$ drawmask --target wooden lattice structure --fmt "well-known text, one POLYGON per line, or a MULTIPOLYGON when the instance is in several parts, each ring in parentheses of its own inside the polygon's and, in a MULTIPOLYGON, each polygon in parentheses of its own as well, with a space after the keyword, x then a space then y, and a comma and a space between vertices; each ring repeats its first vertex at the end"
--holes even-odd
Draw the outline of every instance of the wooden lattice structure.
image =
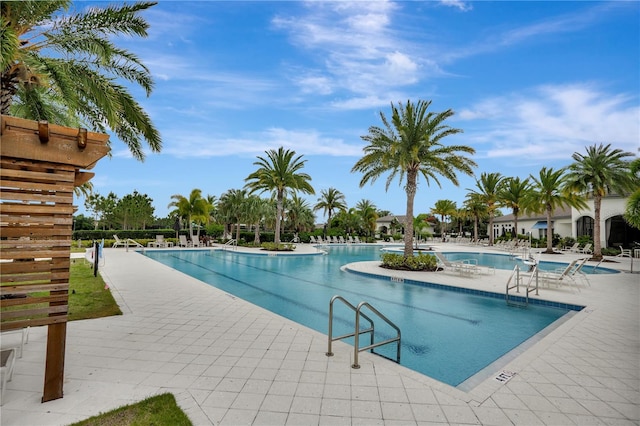
POLYGON ((73 220, 73 187, 89 181, 94 174, 81 171, 91 168, 108 153, 108 135, 1 115, 0 135, 0 331, 19 329, 29 326, 48 326, 48 330, 43 402, 62 397, 69 281, 70 254, 73 220))

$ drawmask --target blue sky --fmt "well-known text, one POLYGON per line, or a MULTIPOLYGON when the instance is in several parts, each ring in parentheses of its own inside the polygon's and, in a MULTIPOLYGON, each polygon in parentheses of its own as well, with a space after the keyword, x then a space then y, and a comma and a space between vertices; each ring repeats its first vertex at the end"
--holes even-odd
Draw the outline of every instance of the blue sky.
MULTIPOLYGON (((304 196, 314 205, 321 191, 333 186, 345 194, 349 207, 366 198, 382 209, 404 215, 406 199, 403 187, 396 179, 385 192, 386 176, 360 189, 361 175, 349 172, 366 146, 361 138, 370 126, 381 126, 380 111, 389 116, 391 103, 432 99, 431 111, 455 110, 448 124, 465 132, 443 139, 444 144, 465 144, 475 149, 476 177, 459 175, 459 187, 441 179, 442 187, 420 180, 414 213, 428 212, 439 199, 451 199, 460 205, 481 172, 498 172, 511 177, 537 174, 543 166, 558 168, 568 165, 574 152, 584 152, 587 145, 603 142, 637 155, 640 143, 640 2, 614 1, 497 2, 448 0, 420 2, 162 1, 143 14, 151 25, 147 39, 120 39, 118 44, 136 53, 149 68, 157 84, 149 99, 138 89, 132 90, 160 130, 164 144, 161 154, 148 153, 144 163, 133 159, 124 144, 112 136, 112 157, 101 160, 94 169, 94 190, 105 197, 111 190, 121 197, 136 190, 153 198, 157 216, 164 217, 172 194, 188 195, 194 187, 217 197, 229 189, 243 188, 247 176, 255 170, 256 156, 282 146, 302 155, 317 195, 304 196)), ((83 199, 78 199, 79 213, 84 213, 83 199)))

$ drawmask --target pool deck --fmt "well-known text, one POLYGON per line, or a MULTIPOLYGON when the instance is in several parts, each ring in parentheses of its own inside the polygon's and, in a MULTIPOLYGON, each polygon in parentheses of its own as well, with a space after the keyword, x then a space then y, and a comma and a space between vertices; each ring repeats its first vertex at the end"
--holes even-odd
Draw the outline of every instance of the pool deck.
MULTIPOLYGON (((466 390, 452 387, 368 353, 360 353, 361 369, 352 369, 353 347, 342 343, 334 343, 334 357, 325 356, 328 337, 228 294, 152 260, 130 249, 105 249, 106 262, 101 271, 124 314, 120 316, 69 322, 67 332, 64 398, 41 404, 47 327, 34 327, 3 397, 0 425, 65 425, 160 393, 171 392, 195 425, 406 425, 429 424, 539 425, 640 424, 640 274, 630 274, 630 258, 613 258, 603 266, 627 272, 589 276, 591 286, 575 291, 565 288, 541 288, 539 298, 583 305, 587 307, 491 367, 466 390)), ((424 273, 388 271, 378 267, 375 261, 349 266, 361 272, 503 293, 510 270, 470 277, 449 273, 424 273)), ((492 248, 434 243, 439 250, 503 252, 492 248)), ((580 254, 542 255, 541 260, 568 262, 580 254)), ((296 252, 316 252, 312 246, 300 243, 296 252)), ((640 270, 640 259, 635 260, 634 269, 640 270)))

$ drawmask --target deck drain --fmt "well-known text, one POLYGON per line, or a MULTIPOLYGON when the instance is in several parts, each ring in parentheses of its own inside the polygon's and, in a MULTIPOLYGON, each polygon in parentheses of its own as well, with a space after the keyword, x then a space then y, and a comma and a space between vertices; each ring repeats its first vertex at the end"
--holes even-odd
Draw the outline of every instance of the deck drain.
POLYGON ((497 381, 501 383, 505 383, 509 381, 512 377, 516 375, 516 373, 515 372, 505 371, 501 371, 494 379, 497 381))

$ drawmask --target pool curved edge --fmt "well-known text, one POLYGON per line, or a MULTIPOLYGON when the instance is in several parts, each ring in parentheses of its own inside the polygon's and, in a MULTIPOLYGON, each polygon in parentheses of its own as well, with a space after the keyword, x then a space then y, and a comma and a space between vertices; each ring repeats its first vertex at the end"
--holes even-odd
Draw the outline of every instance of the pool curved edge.
MULTIPOLYGON (((458 286, 436 283, 424 280, 417 277, 407 278, 405 273, 411 273, 411 271, 397 271, 388 269, 380 268, 381 261, 365 261, 350 263, 342 266, 341 270, 347 272, 389 281, 432 288, 469 294, 485 297, 500 299, 504 299, 506 294, 497 292, 470 288, 462 286, 458 286)), ((582 311, 586 306, 576 304, 554 301, 532 297, 529 297, 529 303, 544 306, 575 311, 582 311)), ((525 302, 524 298, 520 296, 510 296, 510 298, 520 302, 525 302)))

